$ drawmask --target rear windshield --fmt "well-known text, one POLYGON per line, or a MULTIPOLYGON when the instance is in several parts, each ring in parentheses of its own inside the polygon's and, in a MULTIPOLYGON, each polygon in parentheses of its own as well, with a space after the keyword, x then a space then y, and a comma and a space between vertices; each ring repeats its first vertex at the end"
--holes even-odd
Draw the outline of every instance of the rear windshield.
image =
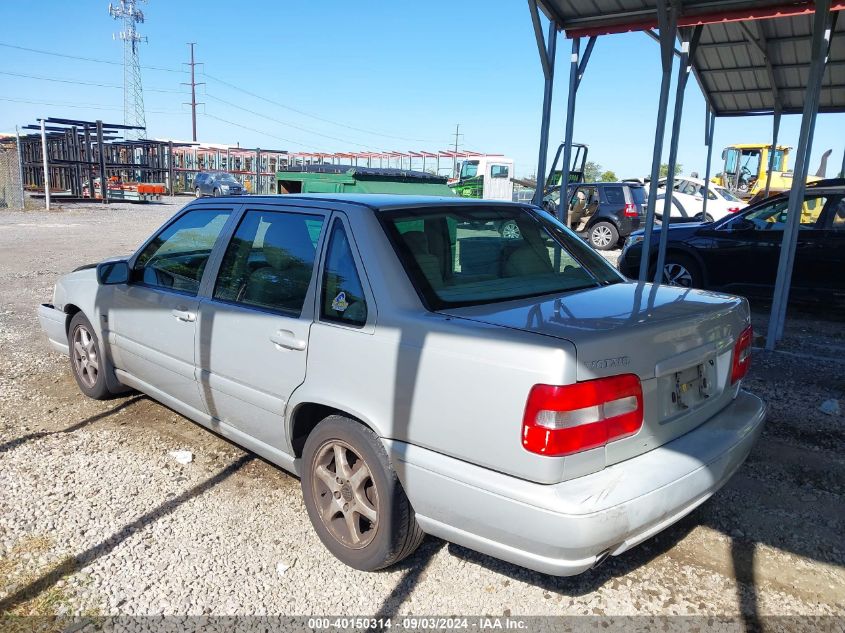
POLYGON ((550 215, 518 206, 472 207, 462 205, 451 207, 430 207, 380 213, 381 220, 407 273, 429 309, 485 304, 549 294, 555 294, 620 282, 622 278, 604 259, 550 215))
POLYGON ((635 204, 644 204, 646 199, 645 192, 643 187, 630 187, 629 190, 631 194, 632 199, 635 204))

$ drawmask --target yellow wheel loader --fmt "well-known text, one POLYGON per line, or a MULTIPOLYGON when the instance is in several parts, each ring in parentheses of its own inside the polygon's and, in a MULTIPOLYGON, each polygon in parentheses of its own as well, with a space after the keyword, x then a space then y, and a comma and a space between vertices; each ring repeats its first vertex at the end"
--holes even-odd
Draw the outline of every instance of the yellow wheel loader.
MULTIPOLYGON (((727 189, 744 200, 759 199, 765 195, 770 153, 772 148, 771 144, 737 144, 726 147, 721 154, 724 164, 722 172, 713 178, 713 182, 727 189)), ((774 150, 769 195, 789 190, 793 183, 793 172, 789 171, 788 162, 791 147, 779 145, 774 150)), ((808 175, 807 183, 825 178, 826 162, 832 150, 827 150, 822 157, 821 163, 815 175, 808 175)))

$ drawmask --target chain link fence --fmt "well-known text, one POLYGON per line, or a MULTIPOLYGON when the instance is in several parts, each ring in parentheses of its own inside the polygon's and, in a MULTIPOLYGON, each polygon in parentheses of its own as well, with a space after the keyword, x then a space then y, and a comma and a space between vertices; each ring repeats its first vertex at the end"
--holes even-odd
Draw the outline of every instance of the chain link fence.
POLYGON ((13 139, 11 143, 0 141, 0 210, 19 210, 24 208, 24 201, 21 180, 20 163, 16 144, 13 139))

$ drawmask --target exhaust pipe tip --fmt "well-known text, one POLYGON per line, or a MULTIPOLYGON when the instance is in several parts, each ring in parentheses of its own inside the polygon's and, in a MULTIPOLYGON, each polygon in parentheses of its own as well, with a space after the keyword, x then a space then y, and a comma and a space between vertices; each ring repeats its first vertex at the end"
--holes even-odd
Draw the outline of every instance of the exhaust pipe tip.
POLYGON ((596 559, 591 568, 591 569, 595 569, 601 565, 610 555, 612 548, 608 548, 597 555, 596 559))

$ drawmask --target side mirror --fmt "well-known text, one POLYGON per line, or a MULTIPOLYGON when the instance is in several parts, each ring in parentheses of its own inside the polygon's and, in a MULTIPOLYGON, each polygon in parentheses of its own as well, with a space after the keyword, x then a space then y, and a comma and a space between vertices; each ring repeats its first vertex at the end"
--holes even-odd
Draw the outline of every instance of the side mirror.
POLYGON ((98 264, 96 270, 98 283, 102 285, 109 285, 124 284, 128 282, 129 278, 129 269, 128 262, 124 260, 111 261, 98 264))

